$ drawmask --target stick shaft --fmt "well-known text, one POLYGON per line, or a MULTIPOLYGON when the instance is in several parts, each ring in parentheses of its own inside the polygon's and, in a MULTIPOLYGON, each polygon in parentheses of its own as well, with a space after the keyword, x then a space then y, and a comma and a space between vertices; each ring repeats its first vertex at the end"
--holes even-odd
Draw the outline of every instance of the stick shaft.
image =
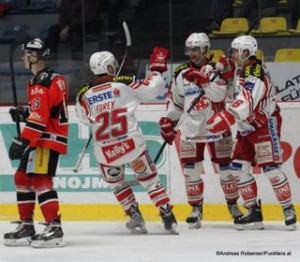
MULTIPOLYGON (((11 84, 13 97, 13 101, 14 107, 18 107, 18 102, 16 86, 15 78, 14 65, 14 57, 15 51, 19 44, 25 39, 28 34, 26 31, 21 31, 17 36, 12 43, 9 48, 9 66, 10 70, 11 84)), ((16 123, 16 127, 18 136, 20 135, 21 131, 20 125, 20 121, 17 119, 16 123)))
MULTIPOLYGON (((199 101, 204 94, 204 92, 202 91, 193 102, 187 111, 181 116, 176 125, 174 129, 176 130, 180 129, 179 128, 185 120, 190 112, 192 111, 194 107, 199 101)), ((162 153, 167 143, 165 140, 164 142, 161 146, 154 160, 155 165, 156 164, 162 153)))
POLYGON ((92 134, 91 132, 87 141, 80 154, 80 157, 79 157, 75 166, 73 170, 73 172, 77 173, 79 169, 79 165, 80 166, 84 156, 89 145, 92 139, 92 134))

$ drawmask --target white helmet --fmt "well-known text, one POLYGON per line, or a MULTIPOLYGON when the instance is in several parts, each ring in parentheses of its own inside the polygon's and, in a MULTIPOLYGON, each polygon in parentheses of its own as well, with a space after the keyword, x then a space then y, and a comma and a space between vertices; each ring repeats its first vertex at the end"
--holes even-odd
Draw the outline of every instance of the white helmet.
POLYGON ((106 74, 114 76, 117 74, 118 63, 115 58, 113 54, 107 51, 103 51, 101 52, 97 52, 93 54, 90 58, 90 68, 92 72, 96 75, 106 74))
POLYGON ((237 37, 232 41, 231 48, 237 49, 238 51, 239 56, 240 60, 246 60, 251 56, 255 56, 256 50, 257 52, 257 46, 258 48, 257 42, 255 38, 249 35, 243 35, 245 36, 241 36, 237 37), (244 50, 248 50, 249 52, 249 56, 244 59, 241 58, 242 54, 244 50))
POLYGON ((192 33, 186 40, 185 47, 186 45, 186 49, 196 47, 200 47, 201 52, 204 53, 208 52, 210 48, 210 42, 208 36, 204 33, 192 33))

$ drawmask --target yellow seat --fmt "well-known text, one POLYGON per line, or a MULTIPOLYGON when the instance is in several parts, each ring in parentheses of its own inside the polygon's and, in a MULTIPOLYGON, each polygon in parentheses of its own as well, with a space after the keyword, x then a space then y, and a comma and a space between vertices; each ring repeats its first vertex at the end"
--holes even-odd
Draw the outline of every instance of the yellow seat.
POLYGON ((287 0, 277 0, 277 4, 286 6, 288 4, 287 0))
POLYGON ((217 62, 219 60, 220 56, 224 55, 224 51, 220 49, 212 49, 209 51, 210 55, 213 55, 212 62, 217 62))
POLYGON ((297 23, 297 25, 296 29, 289 29, 289 32, 293 35, 299 35, 300 33, 300 18, 297 23))
POLYGON ((234 7, 238 7, 242 6, 243 2, 242 0, 235 0, 232 5, 234 7))
POLYGON ((262 50, 261 49, 257 49, 256 54, 255 54, 257 58, 261 60, 262 61, 264 61, 264 54, 262 50))
POLYGON ((233 36, 243 34, 248 31, 249 25, 248 20, 245 18, 225 18, 222 22, 219 31, 214 30, 210 33, 210 37, 233 36))
POLYGON ((281 48, 283 49, 278 49, 275 53, 274 62, 300 62, 300 48, 281 48))
POLYGON ((260 19, 259 27, 258 30, 252 30, 251 34, 256 35, 268 35, 285 36, 289 35, 289 32, 287 26, 287 22, 285 17, 264 17, 260 19))

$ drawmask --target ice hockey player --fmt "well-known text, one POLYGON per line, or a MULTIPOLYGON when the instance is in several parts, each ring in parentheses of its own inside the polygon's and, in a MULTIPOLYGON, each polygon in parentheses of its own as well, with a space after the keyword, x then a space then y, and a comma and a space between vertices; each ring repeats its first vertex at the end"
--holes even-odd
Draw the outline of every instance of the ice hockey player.
POLYGON ((214 134, 206 130, 206 121, 215 114, 225 110, 225 99, 227 95, 227 85, 219 77, 215 77, 216 71, 211 64, 207 55, 210 48, 210 41, 208 37, 205 33, 193 33, 186 39, 185 46, 185 54, 190 57, 190 62, 180 65, 175 69, 173 82, 168 99, 166 115, 160 119, 161 131, 162 136, 168 144, 172 144, 175 138, 176 132, 175 128, 176 124, 196 100, 196 104, 188 115, 184 120, 179 128, 181 133, 180 140, 180 160, 183 167, 183 173, 185 181, 185 185, 188 201, 192 208, 191 214, 187 217, 186 221, 191 228, 200 228, 203 214, 203 198, 204 184, 201 175, 204 172, 203 163, 206 144, 210 150, 212 162, 217 164, 219 168, 220 179, 220 183, 223 190, 228 207, 234 221, 242 215, 237 204, 239 196, 235 178, 231 173, 229 169, 230 157, 232 149, 232 137, 230 132, 223 134, 214 134), (202 97, 197 101, 198 97, 202 97))
POLYGON ((125 179, 125 165, 128 164, 134 171, 137 179, 141 185, 147 192, 150 198, 159 210, 166 231, 172 233, 177 233, 177 223, 173 213, 169 197, 164 186, 162 185, 140 129, 135 115, 135 111, 138 105, 142 102, 158 102, 157 97, 165 93, 165 83, 161 74, 167 70, 167 60, 169 52, 167 49, 160 47, 155 47, 150 59, 150 75, 143 81, 134 81, 134 78, 130 76, 117 76, 118 64, 113 54, 107 51, 97 52, 90 57, 90 67, 92 71, 97 77, 89 84, 81 88, 77 96, 76 109, 79 120, 84 124, 91 126, 93 137, 94 157, 99 164, 102 175, 118 201, 130 219, 125 226, 133 233, 147 233, 145 222, 139 208, 135 195, 125 179))
POLYGON ((65 245, 59 212, 59 202, 57 193, 53 188, 53 178, 56 173, 56 169, 60 154, 66 154, 67 150, 68 120, 68 116, 66 104, 68 91, 65 78, 53 70, 46 67, 45 62, 49 55, 50 51, 43 40, 36 38, 24 44, 22 58, 25 68, 31 70, 33 77, 28 81, 27 86, 28 101, 29 107, 25 107, 11 108, 10 113, 14 121, 24 120, 26 124, 19 137, 14 138, 9 150, 9 158, 12 160, 20 160, 19 166, 15 174, 15 181, 18 209, 20 220, 16 222, 18 226, 15 231, 4 234, 4 243, 9 246, 30 245, 36 247, 61 247, 65 245), (44 232, 40 234, 36 234, 34 224, 34 213, 36 197, 45 220, 45 228, 44 232))
POLYGON ((237 124, 238 131, 234 148, 231 166, 231 172, 238 178, 238 188, 248 212, 239 219, 240 229, 250 228, 259 229, 264 229, 263 218, 260 201, 257 200, 258 195, 256 182, 251 172, 251 167, 254 165, 261 167, 271 184, 275 194, 283 210, 286 225, 289 230, 296 230, 296 214, 295 209, 292 203, 292 198, 290 186, 287 177, 281 169, 282 159, 282 151, 280 141, 280 137, 282 120, 275 96, 276 92, 275 87, 270 78, 270 75, 262 62, 256 58, 255 54, 258 47, 256 39, 248 35, 236 37, 231 44, 232 52, 232 59, 234 60, 235 66, 228 65, 228 59, 222 58, 219 62, 221 72, 225 67, 228 83, 230 83, 235 95, 234 100, 227 110, 216 114, 209 119, 207 129, 216 135, 228 131, 233 124, 237 124), (230 66, 232 69, 231 75, 228 70, 230 66))

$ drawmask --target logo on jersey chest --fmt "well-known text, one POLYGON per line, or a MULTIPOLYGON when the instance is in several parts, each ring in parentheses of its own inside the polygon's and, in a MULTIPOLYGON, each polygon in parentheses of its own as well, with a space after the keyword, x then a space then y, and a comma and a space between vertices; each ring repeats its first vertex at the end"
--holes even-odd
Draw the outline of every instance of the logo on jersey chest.
POLYGON ((113 98, 112 91, 110 90, 105 92, 89 97, 88 100, 89 104, 91 105, 95 103, 100 102, 111 99, 113 98))
MULTIPOLYGON (((194 107, 193 110, 198 111, 203 110, 209 107, 210 105, 210 101, 207 97, 203 96, 194 107)), ((195 99, 196 99, 198 98, 193 98, 193 101, 192 99, 191 104, 194 103, 195 99)))
POLYGON ((104 155, 107 162, 108 163, 109 163, 116 160, 121 157, 127 154, 135 149, 135 145, 133 139, 128 140, 124 141, 107 146, 103 146, 102 149, 104 155))

